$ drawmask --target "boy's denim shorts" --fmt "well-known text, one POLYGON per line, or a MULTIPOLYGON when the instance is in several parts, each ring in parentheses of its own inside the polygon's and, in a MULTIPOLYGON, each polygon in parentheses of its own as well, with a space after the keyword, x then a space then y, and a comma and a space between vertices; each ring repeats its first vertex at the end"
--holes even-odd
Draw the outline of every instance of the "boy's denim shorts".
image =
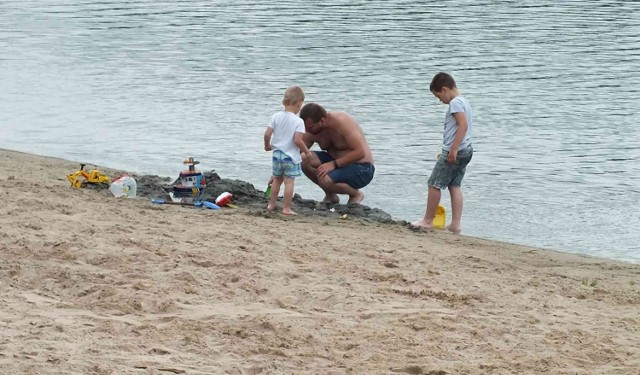
POLYGON ((445 189, 448 187, 460 187, 466 171, 467 164, 471 161, 473 154, 473 147, 470 145, 464 149, 458 151, 456 162, 450 164, 447 160, 449 152, 443 150, 439 156, 430 177, 428 181, 428 185, 439 189, 445 189))
POLYGON ((272 158, 272 176, 279 177, 283 176, 293 178, 301 176, 301 164, 295 164, 291 158, 286 154, 279 150, 274 150, 272 158))
MULTIPOLYGON (((375 171, 374 165, 370 163, 354 163, 349 165, 335 169, 329 172, 328 175, 334 183, 345 183, 355 189, 360 189, 368 185, 372 181, 375 171)), ((314 151, 322 164, 334 160, 326 151, 314 151)))

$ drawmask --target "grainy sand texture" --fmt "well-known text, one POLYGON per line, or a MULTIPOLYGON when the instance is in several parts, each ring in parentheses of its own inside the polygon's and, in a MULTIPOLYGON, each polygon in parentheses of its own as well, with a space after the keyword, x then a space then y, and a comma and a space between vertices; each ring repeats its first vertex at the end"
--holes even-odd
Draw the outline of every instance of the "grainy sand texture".
POLYGON ((214 210, 152 204, 146 199, 116 199, 105 190, 72 189, 64 176, 77 169, 78 163, 0 149, 0 373, 5 374, 574 374, 640 374, 640 266, 631 264, 441 233, 416 233, 399 224, 387 224, 300 215, 292 218, 245 208, 214 210))

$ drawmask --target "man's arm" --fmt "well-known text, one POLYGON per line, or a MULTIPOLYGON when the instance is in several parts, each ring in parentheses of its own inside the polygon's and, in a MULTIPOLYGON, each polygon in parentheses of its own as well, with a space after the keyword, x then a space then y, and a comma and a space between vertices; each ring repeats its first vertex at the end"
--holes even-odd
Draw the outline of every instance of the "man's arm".
POLYGON ((346 143, 347 151, 343 153, 339 157, 335 159, 334 167, 343 167, 357 162, 366 156, 365 149, 366 140, 360 126, 354 118, 347 114, 343 114, 340 122, 338 131, 346 143))
POLYGON ((309 150, 315 142, 315 136, 311 133, 306 132, 302 134, 302 139, 305 145, 309 150))

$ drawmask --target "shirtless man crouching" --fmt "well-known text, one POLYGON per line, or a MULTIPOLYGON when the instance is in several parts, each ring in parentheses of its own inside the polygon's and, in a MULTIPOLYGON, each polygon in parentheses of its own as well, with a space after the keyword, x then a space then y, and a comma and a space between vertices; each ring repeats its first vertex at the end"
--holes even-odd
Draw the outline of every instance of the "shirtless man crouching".
POLYGON ((324 190, 325 194, 324 202, 340 203, 339 194, 345 194, 349 196, 348 203, 360 203, 364 198, 364 193, 359 190, 369 184, 373 178, 375 170, 372 154, 368 143, 360 126, 355 119, 345 112, 327 112, 321 105, 314 103, 308 103, 301 110, 299 115, 305 123, 305 132, 303 139, 309 148, 316 142, 323 151, 314 151, 310 157, 302 163, 302 170, 307 177, 324 190))

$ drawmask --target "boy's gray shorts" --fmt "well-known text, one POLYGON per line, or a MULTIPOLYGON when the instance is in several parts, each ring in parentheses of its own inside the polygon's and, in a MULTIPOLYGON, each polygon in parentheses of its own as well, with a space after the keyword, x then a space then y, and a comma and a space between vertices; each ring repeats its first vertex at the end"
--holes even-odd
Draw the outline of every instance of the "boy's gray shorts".
POLYGON ((460 187, 466 171, 467 164, 471 161, 473 154, 473 149, 471 144, 464 149, 458 151, 456 163, 448 163, 447 158, 449 153, 448 151, 444 151, 440 154, 428 181, 428 185, 442 190, 451 186, 456 187, 460 187))

